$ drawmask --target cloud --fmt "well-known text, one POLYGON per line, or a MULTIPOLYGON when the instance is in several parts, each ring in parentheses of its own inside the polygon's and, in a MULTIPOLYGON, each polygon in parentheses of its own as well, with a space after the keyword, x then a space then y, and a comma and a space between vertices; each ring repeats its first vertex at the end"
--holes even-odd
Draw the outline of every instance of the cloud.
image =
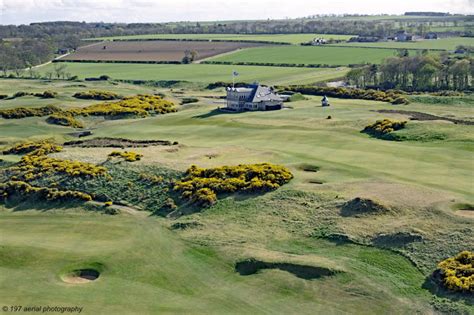
POLYGON ((250 19, 297 17, 319 14, 335 13, 339 14, 346 13, 374 14, 381 13, 402 13, 406 11, 439 11, 457 13, 474 13, 474 0, 400 0, 396 1, 364 0, 338 0, 334 1, 320 0, 294 0, 290 1, 272 0, 242 0, 238 2, 207 0, 192 1, 188 0, 162 0, 158 1, 150 0, 0 0, 0 24, 18 24, 38 21, 67 20, 73 20, 95 22, 99 21, 110 22, 152 22, 250 19))

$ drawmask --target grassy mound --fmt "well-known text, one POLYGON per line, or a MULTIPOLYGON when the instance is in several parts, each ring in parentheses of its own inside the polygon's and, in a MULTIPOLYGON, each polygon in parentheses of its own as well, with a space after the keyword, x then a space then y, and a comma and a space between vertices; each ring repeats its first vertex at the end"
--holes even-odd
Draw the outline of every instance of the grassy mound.
POLYGON ((186 176, 183 180, 176 182, 174 189, 181 192, 182 197, 189 200, 193 203, 202 206, 209 206, 213 204, 217 201, 217 194, 222 193, 247 192, 264 192, 276 189, 290 181, 293 177, 292 173, 283 166, 266 163, 260 164, 244 164, 236 166, 227 166, 205 169, 192 165, 186 172, 186 176))
POLYGON ((438 269, 434 272, 434 277, 440 281, 444 287, 451 291, 469 293, 474 293, 474 252, 468 251, 464 251, 443 261, 438 264, 438 269))
POLYGON ((342 206, 341 211, 341 215, 346 216, 353 216, 357 217, 362 216, 369 214, 377 214, 386 213, 390 211, 388 208, 370 199, 356 198, 347 202, 342 206))

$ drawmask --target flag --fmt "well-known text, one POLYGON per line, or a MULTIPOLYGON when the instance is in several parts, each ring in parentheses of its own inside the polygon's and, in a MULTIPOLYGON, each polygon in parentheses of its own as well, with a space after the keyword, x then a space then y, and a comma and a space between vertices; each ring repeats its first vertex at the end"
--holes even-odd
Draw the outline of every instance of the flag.
POLYGON ((234 76, 238 76, 240 74, 238 72, 234 71, 233 71, 232 75, 234 76))

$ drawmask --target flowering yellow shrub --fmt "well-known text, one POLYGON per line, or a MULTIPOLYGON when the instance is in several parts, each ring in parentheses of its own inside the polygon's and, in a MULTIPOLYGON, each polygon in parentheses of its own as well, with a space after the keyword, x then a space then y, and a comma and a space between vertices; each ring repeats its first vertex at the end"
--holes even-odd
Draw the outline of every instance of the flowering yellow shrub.
POLYGON ((122 116, 127 115, 142 116, 147 116, 150 114, 164 114, 178 111, 177 110, 172 102, 163 99, 159 96, 153 95, 139 95, 128 97, 116 102, 107 102, 93 105, 83 108, 70 110, 71 113, 78 115, 110 116, 122 116))
POLYGON ((189 168, 184 179, 175 183, 174 190, 180 191, 183 197, 201 205, 212 205, 217 199, 216 194, 221 193, 246 192, 263 192, 273 190, 278 188, 291 180, 293 176, 289 170, 283 166, 266 163, 260 164, 244 164, 236 166, 226 166, 206 169, 198 167, 194 165, 189 168))
POLYGON ((437 271, 441 277, 443 283, 446 288, 453 291, 474 293, 474 252, 468 251, 463 251, 457 255, 449 258, 439 263, 437 271))
POLYGON ((57 159, 48 157, 47 154, 61 151, 62 147, 51 142, 47 141, 42 141, 38 142, 29 142, 18 145, 6 151, 10 153, 18 152, 24 153, 28 152, 16 165, 8 169, 14 179, 20 179, 28 181, 47 175, 56 174, 65 174, 71 176, 93 177, 106 174, 106 168, 83 162, 57 159))
POLYGON ((41 141, 31 142, 31 141, 18 144, 4 151, 3 150, 3 154, 24 154, 31 153, 35 150, 37 154, 45 155, 50 153, 59 152, 62 150, 62 147, 56 144, 55 144, 48 140, 43 140, 41 141))
POLYGON ((0 117, 7 119, 17 119, 29 117, 40 117, 62 112, 61 109, 53 105, 48 105, 48 106, 36 108, 25 108, 21 107, 17 108, 0 110, 0 117))
POLYGON ((81 99, 85 99, 104 100, 112 100, 120 98, 121 97, 117 94, 112 92, 107 91, 92 90, 85 92, 78 92, 73 95, 73 97, 81 99))
POLYGON ((76 191, 62 191, 55 188, 43 187, 35 187, 25 182, 21 181, 9 181, 5 183, 0 183, 0 201, 6 200, 10 197, 19 196, 25 198, 36 198, 51 201, 83 201, 81 202, 93 200, 90 195, 82 192, 76 191))
POLYGON ((54 114, 49 117, 48 117, 46 121, 51 124, 54 124, 63 126, 67 126, 75 128, 82 128, 84 127, 83 123, 76 119, 69 113, 56 113, 58 114, 54 114))
POLYGON ((363 131, 363 132, 376 136, 383 136, 388 134, 394 131, 399 130, 404 128, 407 122, 408 121, 396 121, 388 119, 384 119, 382 120, 378 120, 374 123, 365 127, 363 131))
POLYGON ((114 151, 107 156, 112 157, 119 157, 124 159, 125 161, 132 162, 140 160, 143 156, 144 155, 135 152, 129 151, 123 151, 125 152, 118 151, 114 151))

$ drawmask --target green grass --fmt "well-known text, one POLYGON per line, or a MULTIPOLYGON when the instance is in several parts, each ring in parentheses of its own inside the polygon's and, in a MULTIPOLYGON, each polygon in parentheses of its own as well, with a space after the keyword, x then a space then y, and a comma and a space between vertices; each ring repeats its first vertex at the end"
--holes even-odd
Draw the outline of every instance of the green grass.
POLYGON ((396 55, 396 50, 387 50, 383 49, 332 47, 327 46, 321 47, 295 46, 284 46, 280 47, 262 47, 242 50, 229 54, 212 58, 213 61, 238 62, 275 63, 306 64, 347 65, 352 64, 375 63, 379 63, 385 58, 396 55))
POLYGON ((224 258, 208 248, 191 245, 165 229, 160 222, 153 218, 139 219, 132 217, 89 214, 80 211, 65 213, 54 209, 47 213, 31 211, 16 213, 1 212, 0 217, 3 223, 1 228, 2 240, 0 264, 0 291, 5 305, 64 305, 84 307, 83 314, 149 313, 178 313, 199 314, 246 313, 259 314, 296 312, 300 313, 329 312, 355 312, 374 313, 400 311, 413 312, 427 307, 427 294, 417 286, 422 277, 406 260, 388 252, 349 246, 340 251, 324 243, 319 246, 313 242, 315 249, 321 256, 331 252, 335 260, 345 257, 341 264, 348 269, 348 275, 321 280, 306 281, 280 271, 266 271, 258 275, 243 277, 234 272, 232 263, 238 258, 224 258), (92 283, 77 285, 62 283, 60 276, 74 269, 92 266, 100 265, 103 270, 98 280, 92 283), (371 295, 372 310, 365 309, 368 301, 364 295, 353 295, 354 290, 371 295), (402 286, 406 300, 401 304, 396 302, 402 286), (355 274, 360 269, 367 271, 367 278, 357 278, 355 274), (399 268, 404 272, 396 276, 390 268, 399 268), (351 284, 351 280, 361 280, 364 282, 351 284))
MULTIPOLYGON (((360 132, 366 125, 382 118, 407 119, 404 115, 377 113, 378 109, 395 109, 391 104, 361 100, 331 99, 331 108, 321 108, 319 96, 289 103, 294 108, 279 111, 226 114, 216 111, 218 97, 224 95, 224 90, 163 89, 103 82, 91 83, 1 80, 0 93, 10 94, 18 89, 43 90, 45 84, 59 93, 58 100, 70 106, 84 102, 69 98, 72 91, 92 88, 113 91, 123 90, 122 94, 162 92, 172 99, 195 97, 199 102, 181 106, 178 113, 140 119, 108 120, 85 118, 86 126, 93 127, 94 137, 117 137, 179 141, 179 146, 138 148, 132 150, 145 156, 129 170, 167 168, 181 171, 193 164, 203 167, 266 162, 286 165, 292 171, 295 179, 278 190, 262 195, 242 195, 226 197, 210 208, 175 220, 126 214, 107 216, 67 206, 28 204, 0 211, 0 294, 5 304, 53 304, 85 306, 84 313, 295 313, 431 313, 433 296, 421 287, 439 261, 474 243, 472 219, 458 216, 452 206, 459 204, 473 204, 472 179, 474 168, 472 162, 473 126, 431 121, 409 121, 406 129, 399 132, 405 141, 386 141, 372 138, 360 132), (266 261, 282 261, 326 267, 345 271, 334 277, 308 281, 279 270, 266 270, 256 275, 241 277, 233 271, 235 261, 250 257, 266 261), (423 241, 392 249, 412 260, 391 251, 353 244, 335 244, 319 238, 330 233, 342 234, 359 243, 370 244, 377 235, 399 232, 417 233, 423 236, 423 241), (394 209, 387 214, 362 217, 341 217, 341 204, 355 197, 371 198, 394 209), (97 282, 72 287, 61 282, 60 275, 94 263, 103 264, 104 271, 97 282), (196 228, 170 231, 165 228, 177 222, 195 222, 196 228), (83 84, 73 88, 68 84, 83 84)), ((22 140, 54 136, 60 141, 73 139, 70 128, 47 125, 42 117, 17 120, 0 120, 0 147, 22 140)), ((99 190, 151 210, 155 192, 161 198, 161 192, 135 184, 134 189, 127 188, 128 181, 133 181, 136 175, 113 168, 118 184, 92 181, 78 188, 99 190), (140 194, 146 197, 142 204, 140 194)), ((408 105, 396 108, 472 120, 472 96, 449 98, 418 96, 408 105)), ((112 148, 68 148, 52 157, 103 163, 112 148)), ((30 98, 0 102, 0 106, 29 103, 31 107, 42 100, 30 98)), ((465 307, 462 302, 436 302, 439 307, 465 307)), ((13 163, 18 156, 1 156, 13 163)))
POLYGON ((346 46, 353 47, 351 46, 362 47, 375 47, 386 48, 401 49, 399 48, 408 49, 425 49, 448 50, 453 50, 459 45, 463 45, 474 46, 474 38, 470 37, 451 37, 449 38, 445 38, 434 40, 424 40, 408 42, 397 42, 393 41, 389 42, 363 43, 347 43, 333 44, 340 46, 346 46))
MULTIPOLYGON (((64 63, 68 66, 66 71, 81 78, 90 77, 97 77, 104 74, 109 76, 114 79, 141 80, 180 80, 194 82, 211 83, 219 81, 232 82, 232 71, 237 71, 240 75, 237 80, 248 82, 258 81, 264 84, 276 85, 281 84, 294 84, 313 83, 343 77, 346 73, 347 69, 332 70, 334 69, 313 69, 281 67, 242 66, 216 65, 195 64, 185 65, 164 65, 142 64, 76 63, 64 63)), ((52 70, 53 65, 48 65, 37 69, 43 74, 52 70)))
POLYGON ((146 34, 144 35, 116 36, 110 37, 104 37, 89 39, 87 40, 124 40, 157 39, 178 39, 180 40, 187 39, 191 40, 196 39, 222 40, 237 41, 243 40, 250 41, 255 41, 282 42, 296 44, 307 42, 315 38, 320 38, 342 40, 347 40, 355 35, 322 34, 280 34, 258 35, 232 34, 146 34))

